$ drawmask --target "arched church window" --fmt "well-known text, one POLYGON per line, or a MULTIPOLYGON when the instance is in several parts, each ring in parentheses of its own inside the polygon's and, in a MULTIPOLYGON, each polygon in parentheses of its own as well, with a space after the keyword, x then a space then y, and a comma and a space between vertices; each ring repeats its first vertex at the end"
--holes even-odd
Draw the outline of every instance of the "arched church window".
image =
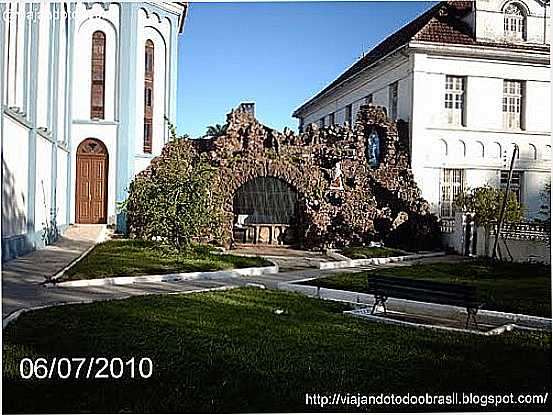
POLYGON ((152 153, 152 132, 153 108, 154 100, 153 96, 154 78, 154 45, 152 40, 148 39, 145 44, 145 61, 144 84, 144 126, 143 149, 144 153, 152 153))
POLYGON ((505 6, 504 11, 504 33, 510 37, 522 40, 524 39, 525 27, 525 23, 526 17, 522 8, 519 4, 515 3, 510 3, 505 6))
POLYGON ((105 67, 106 37, 102 31, 95 31, 92 36, 91 70, 91 118, 104 119, 105 115, 104 111, 105 99, 105 67))

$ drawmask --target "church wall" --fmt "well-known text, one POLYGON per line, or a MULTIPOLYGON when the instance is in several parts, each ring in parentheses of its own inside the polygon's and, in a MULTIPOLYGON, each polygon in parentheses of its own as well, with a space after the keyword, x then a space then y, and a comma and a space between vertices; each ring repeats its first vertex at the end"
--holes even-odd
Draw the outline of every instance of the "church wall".
MULTIPOLYGON (((20 11, 33 12, 35 16, 45 16, 32 21, 21 18, 17 23, 18 31, 14 32, 15 22, 9 36, 6 24, 0 25, 0 94, 2 106, 0 121, 4 172, 3 179, 3 193, 10 193, 8 205, 3 205, 2 261, 5 261, 51 242, 45 238, 46 227, 56 225, 61 233, 75 220, 75 175, 76 149, 82 140, 91 137, 104 141, 109 153, 108 190, 108 223, 115 223, 117 190, 126 188, 134 172, 134 151, 121 153, 136 139, 135 130, 141 132, 143 115, 136 116, 134 101, 127 98, 133 88, 121 89, 121 77, 135 67, 134 61, 127 59, 123 65, 122 58, 133 46, 127 41, 121 50, 121 29, 135 34, 146 28, 132 24, 139 3, 46 3, 0 3, 0 12, 20 11), (106 33, 106 58, 104 120, 90 120, 91 36, 96 29, 106 33), (133 116, 123 117, 124 110, 133 116), (134 127, 123 129, 122 124, 134 127)), ((152 20, 150 25, 169 39, 165 53, 161 47, 159 61, 169 68, 176 68, 178 24, 184 9, 171 3, 150 4, 144 3, 141 7, 158 12, 159 19, 152 20)), ((162 70, 158 85, 159 111, 174 116, 175 100, 169 101, 168 86, 176 87, 176 71, 162 70)), ((154 150, 159 152, 167 136, 158 120, 156 134, 162 134, 154 150)))

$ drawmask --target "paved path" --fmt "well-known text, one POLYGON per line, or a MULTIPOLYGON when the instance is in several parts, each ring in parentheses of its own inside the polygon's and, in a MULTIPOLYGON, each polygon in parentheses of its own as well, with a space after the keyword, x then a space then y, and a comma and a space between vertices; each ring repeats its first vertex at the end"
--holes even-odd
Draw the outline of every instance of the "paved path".
MULTIPOLYGON (((304 268, 294 267, 291 269, 285 269, 277 274, 269 274, 258 276, 241 277, 240 279, 248 283, 263 284, 266 288, 277 289, 280 282, 288 282, 311 278, 323 278, 334 274, 355 273, 391 267, 397 267, 410 266, 417 264, 443 262, 458 262, 471 260, 471 258, 456 256, 458 255, 446 255, 446 256, 423 258, 411 261, 396 262, 384 264, 378 264, 363 266, 352 268, 335 269, 323 270, 305 267, 304 268)), ((274 261, 280 264, 279 258, 270 258, 274 261)), ((289 266, 289 261, 285 263, 289 266)))
POLYGON ((20 308, 41 304, 45 289, 40 285, 47 277, 51 277, 64 268, 95 244, 104 231, 104 225, 73 225, 61 236, 57 242, 42 249, 34 251, 27 255, 2 264, 2 318, 20 308))
POLYGON ((231 254, 250 256, 262 256, 272 260, 278 264, 281 271, 302 270, 308 268, 318 268, 320 263, 335 260, 321 252, 315 252, 269 245, 265 246, 257 245, 258 246, 239 245, 238 247, 227 252, 231 254))
MULTIPOLYGON (((91 247, 101 231, 100 227, 80 229, 75 228, 67 232, 59 243, 6 264, 2 276, 3 298, 3 319, 20 309, 62 304, 126 298, 132 296, 154 294, 187 293, 200 290, 226 288, 256 284, 260 284, 271 289, 277 289, 279 283, 308 278, 322 277, 340 272, 358 272, 365 269, 374 269, 379 267, 412 265, 412 263, 396 263, 338 270, 319 270, 311 259, 328 260, 320 255, 310 253, 306 256, 296 252, 290 257, 279 255, 270 255, 271 259, 283 266, 283 272, 252 277, 237 277, 213 280, 186 280, 175 282, 139 283, 128 285, 114 285, 83 287, 44 287, 40 285, 44 280, 45 275, 53 275, 91 247)), ((414 261, 418 262, 432 262, 447 260, 459 260, 459 258, 440 257, 414 261)))

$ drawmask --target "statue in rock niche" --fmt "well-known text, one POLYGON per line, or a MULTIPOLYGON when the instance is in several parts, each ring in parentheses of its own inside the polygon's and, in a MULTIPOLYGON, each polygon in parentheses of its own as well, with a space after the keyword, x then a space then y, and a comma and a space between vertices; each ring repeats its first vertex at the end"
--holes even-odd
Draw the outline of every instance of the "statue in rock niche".
POLYGON ((330 188, 333 189, 337 189, 342 190, 343 188, 342 176, 341 163, 342 162, 338 161, 332 170, 331 175, 331 181, 330 188))
POLYGON ((367 148, 367 155, 368 161, 370 166, 375 168, 379 166, 380 156, 380 138, 377 132, 373 129, 369 135, 368 139, 367 148))

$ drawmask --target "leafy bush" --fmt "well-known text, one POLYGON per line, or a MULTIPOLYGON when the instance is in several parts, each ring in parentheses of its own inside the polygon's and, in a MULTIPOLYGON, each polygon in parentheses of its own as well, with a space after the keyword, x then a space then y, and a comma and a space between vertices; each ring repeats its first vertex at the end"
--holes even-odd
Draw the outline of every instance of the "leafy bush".
MULTIPOLYGON (((482 226, 489 227, 494 223, 498 222, 505 193, 503 190, 486 185, 485 186, 469 189, 458 196, 455 201, 456 206, 466 212, 470 212, 475 214, 474 220, 478 226, 482 226)), ((515 222, 520 221, 523 217, 524 207, 518 201, 514 192, 510 191, 507 200, 507 204, 505 214, 505 222, 515 222)))
POLYGON ((152 240, 159 240, 170 244, 180 250, 189 246, 191 242, 213 235, 213 230, 220 229, 220 218, 218 201, 211 191, 211 184, 216 175, 216 169, 206 162, 197 154, 189 140, 175 140, 167 144, 159 157, 155 158, 147 169, 136 176, 130 185, 129 194, 123 208, 127 215, 128 232, 130 237, 152 240))

